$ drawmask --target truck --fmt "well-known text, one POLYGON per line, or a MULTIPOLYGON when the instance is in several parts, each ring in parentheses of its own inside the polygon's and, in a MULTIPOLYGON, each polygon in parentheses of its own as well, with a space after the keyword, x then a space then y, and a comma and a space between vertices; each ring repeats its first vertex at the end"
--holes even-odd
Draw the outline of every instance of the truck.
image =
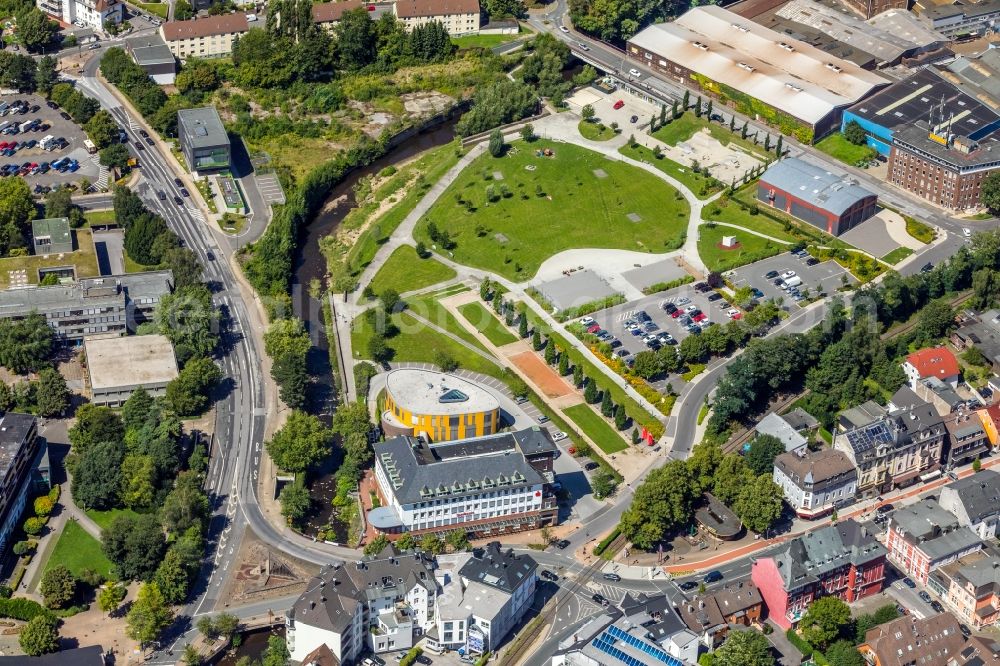
POLYGON ((796 275, 784 280, 784 288, 789 289, 801 285, 802 281, 801 277, 796 275))
POLYGON ((54 141, 55 137, 52 135, 46 135, 41 141, 39 145, 43 150, 50 151, 54 148, 54 141))

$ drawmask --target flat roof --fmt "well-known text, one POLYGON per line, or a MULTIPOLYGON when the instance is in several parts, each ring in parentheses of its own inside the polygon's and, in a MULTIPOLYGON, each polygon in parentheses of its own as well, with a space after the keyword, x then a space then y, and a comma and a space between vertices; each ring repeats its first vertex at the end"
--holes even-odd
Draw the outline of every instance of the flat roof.
POLYGON ((989 49, 980 54, 971 56, 960 56, 947 66, 946 70, 941 72, 941 76, 956 84, 973 98, 995 110, 1000 109, 1000 50, 994 49, 989 49))
POLYGON ((178 111, 178 129, 183 135, 185 143, 195 148, 229 145, 229 138, 218 112, 214 107, 201 107, 190 109, 182 109, 178 111))
POLYGON ((175 57, 159 34, 155 33, 126 39, 126 48, 133 56, 137 64, 142 65, 169 64, 175 64, 175 57))
POLYGON ((701 6, 690 10, 673 22, 651 25, 630 39, 630 43, 678 63, 717 82, 727 85, 811 124, 818 123, 835 109, 855 103, 876 88, 890 83, 887 79, 847 61, 833 57, 817 48, 776 32, 716 6, 701 6))
POLYGON ((178 376, 178 369, 172 345, 165 336, 156 334, 121 337, 85 338, 84 342, 88 368, 92 387, 95 391, 113 389, 121 387, 150 385, 168 382, 178 376))
POLYGON ((5 480, 22 448, 27 442, 35 423, 35 417, 27 414, 11 412, 0 413, 0 480, 5 480))
POLYGON ((426 415, 454 415, 485 412, 498 410, 500 406, 498 399, 490 392, 476 384, 446 373, 412 368, 391 370, 386 377, 386 388, 393 400, 403 408, 415 414, 426 415))
POLYGON ((785 158, 774 163, 765 171, 760 180, 762 184, 772 185, 823 210, 840 215, 861 200, 875 195, 846 176, 834 174, 820 167, 796 158, 785 158))
POLYGON ((32 235, 34 239, 48 237, 53 244, 60 243, 72 243, 72 236, 68 218, 63 217, 35 220, 32 223, 32 235))

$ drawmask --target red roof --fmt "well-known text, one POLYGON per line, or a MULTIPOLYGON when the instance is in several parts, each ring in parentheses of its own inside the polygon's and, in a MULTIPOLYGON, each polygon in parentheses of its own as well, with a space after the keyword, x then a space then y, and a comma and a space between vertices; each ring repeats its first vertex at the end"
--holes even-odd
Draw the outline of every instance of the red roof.
POLYGON ((958 362, 953 353, 944 347, 938 347, 924 349, 907 356, 907 362, 915 368, 920 378, 938 377, 940 379, 959 375, 960 370, 958 362))

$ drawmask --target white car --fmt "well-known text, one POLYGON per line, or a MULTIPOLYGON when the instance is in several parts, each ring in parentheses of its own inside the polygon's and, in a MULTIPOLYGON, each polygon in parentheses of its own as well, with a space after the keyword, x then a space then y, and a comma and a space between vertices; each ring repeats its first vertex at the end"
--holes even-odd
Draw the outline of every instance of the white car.
POLYGON ((559 28, 560 31, 564 33, 568 33, 570 32, 568 28, 566 26, 562 25, 560 25, 559 28))
POLYGON ((739 309, 733 308, 726 311, 727 316, 731 318, 740 313, 739 309))
POLYGON ((678 306, 682 306, 686 304, 690 303, 690 299, 686 297, 681 297, 676 301, 676 305, 678 306))
POLYGON ((796 272, 791 270, 783 272, 779 277, 783 280, 787 280, 792 277, 796 276, 796 272))
POLYGON ((972 233, 971 229, 967 228, 963 228, 963 233, 966 238, 971 237, 972 233))
POLYGON ((690 305, 685 308, 685 312, 687 313, 691 313, 699 309, 696 305, 690 305))
POLYGON ((563 431, 559 431, 555 433, 552 435, 553 441, 559 441, 563 440, 567 438, 567 434, 563 431))
POLYGON ((595 324, 595 318, 588 316, 582 318, 579 322, 581 325, 588 326, 595 324))
POLYGON ((638 77, 642 76, 641 72, 638 70, 634 68, 633 68, 629 70, 629 75, 633 77, 638 77))

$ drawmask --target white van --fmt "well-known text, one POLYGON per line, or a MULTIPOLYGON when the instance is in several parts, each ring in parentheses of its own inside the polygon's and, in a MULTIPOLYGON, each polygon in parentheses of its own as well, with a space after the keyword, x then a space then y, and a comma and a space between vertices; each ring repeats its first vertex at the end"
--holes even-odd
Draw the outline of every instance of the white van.
POLYGON ((783 288, 787 290, 791 288, 796 287, 802 284, 802 279, 798 276, 793 276, 783 281, 783 288))

